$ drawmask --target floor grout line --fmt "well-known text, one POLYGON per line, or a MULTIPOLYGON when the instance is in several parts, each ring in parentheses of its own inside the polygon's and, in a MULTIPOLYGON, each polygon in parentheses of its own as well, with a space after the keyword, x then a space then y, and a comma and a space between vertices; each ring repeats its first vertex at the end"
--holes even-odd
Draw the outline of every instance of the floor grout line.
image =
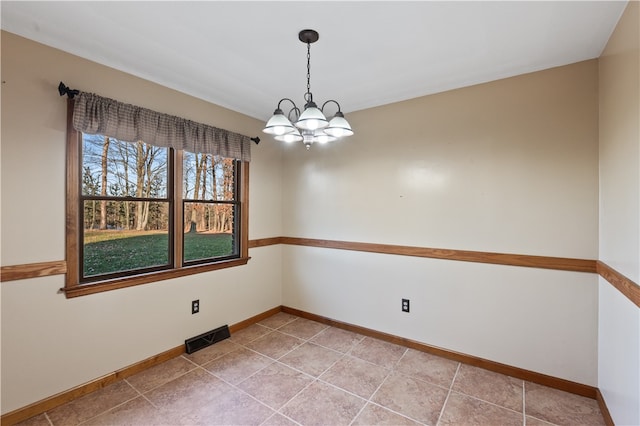
POLYGON ((50 426, 54 426, 53 422, 52 421, 49 417, 47 413, 48 412, 44 412, 45 417, 48 422, 49 422, 50 426))
POLYGON ((117 408, 122 406, 134 400, 139 397, 143 396, 141 392, 131 385, 125 378, 121 380, 126 383, 130 387, 137 393, 137 395, 124 401, 109 408, 100 412, 93 416, 84 420, 77 425, 80 426, 98 417, 116 409, 117 408))
POLYGON ((453 386, 461 366, 461 363, 458 363, 457 367, 452 380, 450 384, 448 392, 444 402, 441 409, 437 420, 434 426, 438 426, 439 424, 450 396, 453 389, 453 386))
POLYGON ((380 404, 374 401, 368 401, 367 404, 369 404, 374 405, 392 413, 422 425, 425 425, 425 423, 417 419, 412 417, 408 414, 402 413, 391 408, 380 404))
POLYGON ((522 384, 522 407, 523 421, 523 425, 526 426, 526 394, 525 383, 523 379, 522 384))
POLYGON ((452 393, 473 399, 499 408, 519 414, 525 414, 513 409, 508 407, 503 406, 487 400, 471 395, 469 395, 463 392, 458 391, 451 389, 452 393))
POLYGON ((290 421, 299 426, 303 426, 302 424, 287 416, 277 411, 276 410, 273 414, 263 421, 260 425, 262 426, 265 424, 275 416, 277 416, 278 415, 283 417, 290 421))

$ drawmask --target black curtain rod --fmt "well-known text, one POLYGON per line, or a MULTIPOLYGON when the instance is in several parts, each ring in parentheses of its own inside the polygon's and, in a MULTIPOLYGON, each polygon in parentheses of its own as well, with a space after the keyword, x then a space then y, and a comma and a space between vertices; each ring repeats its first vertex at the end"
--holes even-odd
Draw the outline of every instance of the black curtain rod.
MULTIPOLYGON (((60 82, 58 88, 59 95, 62 96, 67 95, 69 99, 75 99, 73 98, 81 92, 79 90, 71 89, 62 82, 60 82)), ((253 137, 249 139, 256 143, 256 145, 260 143, 260 138, 258 137, 253 137)))

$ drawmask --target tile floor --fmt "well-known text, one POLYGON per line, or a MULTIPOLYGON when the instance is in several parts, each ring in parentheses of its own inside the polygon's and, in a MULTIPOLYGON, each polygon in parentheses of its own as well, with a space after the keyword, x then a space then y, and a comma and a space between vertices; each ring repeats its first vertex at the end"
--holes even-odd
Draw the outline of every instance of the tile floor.
POLYGON ((230 338, 190 355, 183 355, 21 423, 25 425, 379 425, 600 425, 604 422, 596 401, 484 370, 287 314, 281 312, 234 334, 230 338))

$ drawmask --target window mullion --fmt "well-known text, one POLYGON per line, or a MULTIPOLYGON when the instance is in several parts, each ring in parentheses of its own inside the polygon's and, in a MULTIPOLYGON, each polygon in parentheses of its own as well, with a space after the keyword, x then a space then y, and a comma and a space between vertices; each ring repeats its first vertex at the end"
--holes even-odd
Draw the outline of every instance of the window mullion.
POLYGON ((238 165, 240 176, 237 188, 240 192, 239 196, 240 206, 240 233, 238 237, 240 244, 240 256, 243 258, 248 258, 248 238, 249 220, 248 216, 249 208, 249 162, 238 161, 238 165))
POLYGON ((184 235, 183 231, 184 223, 183 211, 184 213, 183 198, 183 169, 184 151, 172 149, 172 153, 171 157, 173 161, 172 185, 173 213, 173 240, 172 244, 174 268, 178 269, 183 267, 183 261, 184 235))

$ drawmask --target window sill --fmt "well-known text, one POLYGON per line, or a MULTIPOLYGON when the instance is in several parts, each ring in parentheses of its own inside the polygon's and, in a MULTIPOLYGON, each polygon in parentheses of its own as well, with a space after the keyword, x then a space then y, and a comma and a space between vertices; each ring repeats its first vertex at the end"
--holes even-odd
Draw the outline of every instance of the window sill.
POLYGON ((246 265, 251 257, 244 257, 242 258, 211 264, 192 266, 140 275, 133 277, 120 278, 112 280, 93 283, 70 286, 60 289, 68 298, 82 296, 118 289, 140 285, 165 280, 201 273, 238 266, 246 265))

